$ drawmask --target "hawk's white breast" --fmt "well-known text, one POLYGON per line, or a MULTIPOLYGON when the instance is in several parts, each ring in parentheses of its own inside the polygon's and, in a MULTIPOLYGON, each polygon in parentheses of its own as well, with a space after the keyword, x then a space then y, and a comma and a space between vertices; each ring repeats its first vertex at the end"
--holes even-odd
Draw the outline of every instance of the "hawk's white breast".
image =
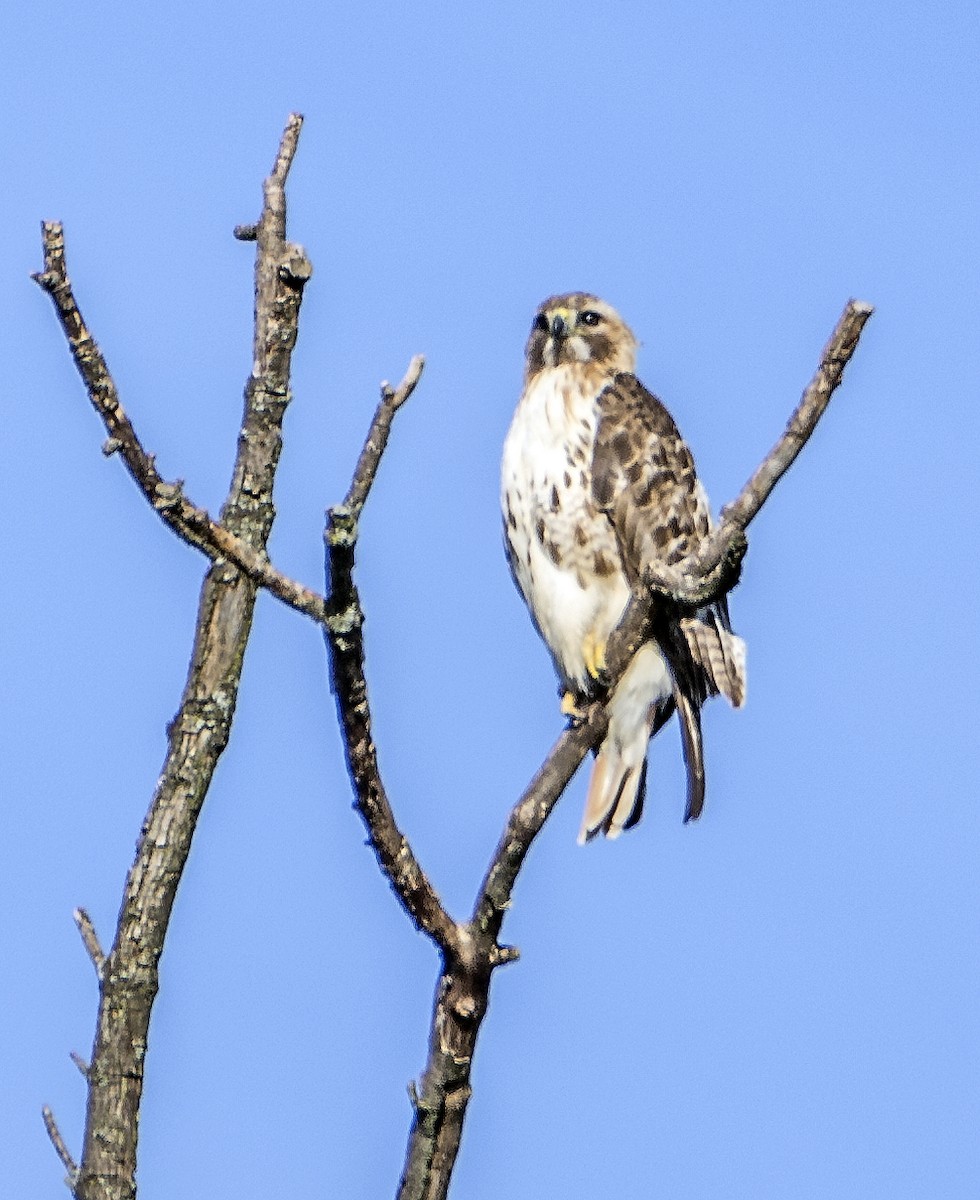
POLYGON ((530 382, 518 406, 503 449, 501 497, 509 561, 516 580, 565 684, 583 691, 590 683, 583 650, 589 637, 603 645, 619 620, 630 595, 611 523, 593 504, 591 492, 592 455, 598 418, 597 399, 603 380, 596 386, 594 373, 578 363, 543 369, 530 382))

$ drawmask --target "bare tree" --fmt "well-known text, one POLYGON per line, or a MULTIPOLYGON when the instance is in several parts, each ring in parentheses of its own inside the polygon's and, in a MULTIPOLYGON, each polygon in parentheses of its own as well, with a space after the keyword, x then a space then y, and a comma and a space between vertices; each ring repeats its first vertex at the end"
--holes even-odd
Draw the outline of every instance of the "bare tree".
MULTIPOLYGON (((399 1200, 437 1200, 447 1195, 470 1093, 471 1064, 495 968, 518 959, 518 951, 499 940, 523 859, 582 760, 604 735, 607 714, 601 699, 560 736, 511 813, 476 894, 470 918, 457 920, 448 913, 395 819, 378 767, 364 670, 363 611, 353 577, 359 521, 398 411, 410 397, 423 373, 423 358, 415 357, 397 388, 385 384, 346 498, 328 511, 326 530, 326 596, 287 577, 272 565, 266 550, 274 515, 272 500, 301 302, 313 269, 301 246, 287 242, 285 186, 303 121, 294 113, 286 124, 257 223, 236 228, 235 237, 256 243, 253 368, 245 387, 244 414, 230 489, 217 520, 185 495, 182 482, 162 479, 120 402, 111 374, 75 300, 67 269, 61 224, 43 224, 44 270, 33 277, 52 299, 78 370, 107 432, 103 453, 119 455, 146 500, 172 530, 211 559, 201 592, 192 657, 180 708, 169 728, 168 751, 126 883, 113 943, 106 953, 85 910, 74 914, 98 979, 99 1009, 91 1062, 75 1059, 87 1082, 87 1106, 82 1160, 75 1162, 48 1108, 43 1118, 77 1200, 131 1200, 135 1195, 138 1121, 148 1029, 171 909, 218 759, 228 743, 257 592, 263 588, 322 627, 328 648, 331 676, 355 798, 380 867, 412 922, 429 937, 442 956, 425 1068, 418 1088, 412 1087, 413 1118, 399 1200)), ((852 300, 845 308, 787 428, 733 503, 724 509, 719 527, 700 557, 647 579, 634 595, 606 656, 613 682, 649 633, 652 602, 679 614, 723 596, 737 583, 746 546, 746 529, 810 436, 839 383, 872 308, 852 300)))

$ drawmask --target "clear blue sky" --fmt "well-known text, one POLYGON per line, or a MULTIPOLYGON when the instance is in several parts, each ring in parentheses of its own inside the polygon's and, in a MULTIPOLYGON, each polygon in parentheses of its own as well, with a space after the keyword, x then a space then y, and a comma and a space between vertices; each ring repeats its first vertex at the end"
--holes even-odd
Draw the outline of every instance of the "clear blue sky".
MULTIPOLYGON (((49 1102, 78 1152, 85 1091, 67 1052, 90 1052, 97 990, 70 914, 85 904, 107 941, 184 677, 203 562, 155 520, 102 440, 46 299, 27 278, 40 264, 38 221, 64 220, 75 287, 145 443, 197 501, 216 509, 226 489, 250 357, 251 251, 230 237, 234 224, 253 219, 287 112, 308 117, 291 182, 291 231, 312 256, 277 496, 274 559, 290 574, 320 585, 322 509, 343 494, 383 377, 398 379, 415 351, 429 356, 424 383, 400 419, 364 523, 360 568, 380 757, 398 815, 452 911, 466 912, 508 810, 560 728, 553 673, 508 577, 500 545, 496 474, 534 305, 554 291, 589 288, 617 305, 641 337, 640 375, 673 409, 716 506, 731 498, 782 428, 847 297, 871 300, 878 310, 826 421, 756 524, 733 616, 749 647, 749 705, 738 714, 715 702, 705 721, 710 795, 702 822, 684 828, 679 738, 672 725, 652 747, 648 815, 616 845, 574 845, 585 781, 578 777, 528 860, 506 931, 524 958, 496 977, 453 1196, 633 1200, 906 1200, 975 1198, 980 1176, 980 819, 977 808, 978 538, 978 11, 975 3, 645 4, 190 4, 17 6, 4 19, 4 232, 0 298, 5 346, 2 792, 3 1134, 9 1196, 63 1197, 62 1174, 38 1115, 49 1102)), ((152 1031, 142 1125, 141 1197, 391 1196, 411 1117, 405 1084, 422 1069, 436 959, 388 894, 353 813, 317 631, 266 597, 260 602, 232 743, 218 770, 175 910, 152 1031)))

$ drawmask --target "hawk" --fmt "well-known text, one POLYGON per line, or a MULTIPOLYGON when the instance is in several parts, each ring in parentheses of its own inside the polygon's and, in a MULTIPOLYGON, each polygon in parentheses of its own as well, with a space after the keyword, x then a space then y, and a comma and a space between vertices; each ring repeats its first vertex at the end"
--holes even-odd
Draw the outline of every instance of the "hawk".
MULTIPOLYGON (((654 564, 675 566, 694 553, 713 528, 707 497, 696 475, 692 456, 667 409, 634 375, 637 339, 615 309, 592 294, 574 293, 547 298, 536 312, 526 350, 524 388, 503 448, 501 494, 506 550, 511 573, 549 650, 564 690, 563 711, 573 715, 580 703, 602 692, 606 645, 645 569, 654 564)), ((722 694, 737 708, 745 698, 745 644, 732 632, 725 599, 686 617, 660 620, 657 636, 639 648, 608 701, 609 730, 597 752, 578 841, 583 843, 601 831, 611 839, 640 820, 645 793, 647 745, 676 709, 680 717, 687 772, 686 821, 700 816, 705 790, 700 710, 707 697, 722 694)))

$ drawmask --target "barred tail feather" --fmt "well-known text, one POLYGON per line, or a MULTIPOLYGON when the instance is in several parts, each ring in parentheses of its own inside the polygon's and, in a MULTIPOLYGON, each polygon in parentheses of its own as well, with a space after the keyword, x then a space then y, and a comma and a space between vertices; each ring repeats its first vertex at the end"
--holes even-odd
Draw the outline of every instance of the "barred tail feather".
POLYGON ((691 656, 703 672, 707 695, 724 695, 735 708, 740 707, 744 703, 746 691, 746 648, 743 640, 732 632, 727 622, 727 612, 713 607, 701 610, 697 616, 682 620, 681 625, 691 656))

